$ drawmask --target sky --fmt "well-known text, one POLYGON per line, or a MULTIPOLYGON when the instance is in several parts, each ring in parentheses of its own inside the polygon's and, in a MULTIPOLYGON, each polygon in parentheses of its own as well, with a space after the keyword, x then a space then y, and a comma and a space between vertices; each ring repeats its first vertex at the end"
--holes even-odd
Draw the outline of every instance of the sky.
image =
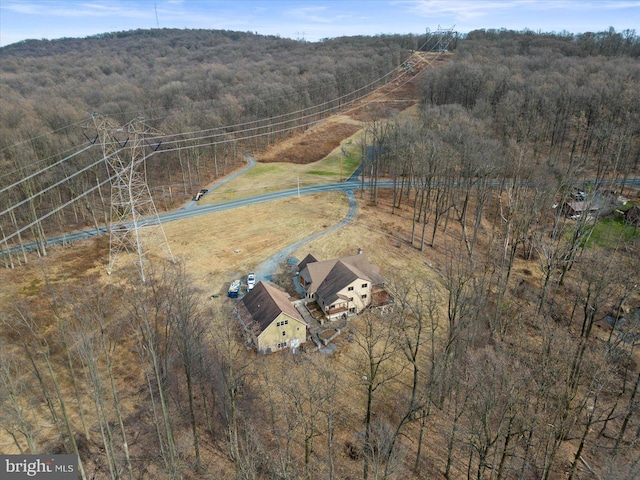
POLYGON ((56 39, 66 37, 83 37, 109 32, 157 28, 217 29, 248 32, 312 41, 342 36, 415 33, 452 28, 461 33, 482 28, 530 29, 534 31, 583 33, 589 31, 640 29, 640 0, 0 0, 0 47, 26 39, 56 39))

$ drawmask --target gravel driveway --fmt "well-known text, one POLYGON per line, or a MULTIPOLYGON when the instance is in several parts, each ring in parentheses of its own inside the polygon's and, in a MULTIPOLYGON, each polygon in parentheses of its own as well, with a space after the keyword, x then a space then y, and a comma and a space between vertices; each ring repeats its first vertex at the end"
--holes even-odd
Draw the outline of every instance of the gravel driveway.
MULTIPOLYGON (((254 271, 256 275, 256 281, 264 280, 271 281, 273 277, 278 271, 279 267, 284 263, 287 257, 291 256, 293 252, 304 245, 325 235, 333 232, 347 225, 354 220, 357 210, 357 203, 354 191, 351 190, 346 192, 349 205, 349 209, 346 216, 338 223, 320 232, 318 232, 287 247, 266 260, 257 266, 254 271)), ((303 294, 305 292, 298 292, 303 294)))

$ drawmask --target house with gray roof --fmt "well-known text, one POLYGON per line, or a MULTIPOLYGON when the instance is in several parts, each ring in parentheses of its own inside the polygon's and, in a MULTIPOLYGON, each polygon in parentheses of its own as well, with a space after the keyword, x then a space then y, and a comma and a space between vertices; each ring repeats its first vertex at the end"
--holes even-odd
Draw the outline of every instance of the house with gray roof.
POLYGON ((384 290, 385 280, 378 268, 369 261, 366 255, 360 249, 358 254, 325 261, 318 261, 313 257, 309 255, 299 264, 299 280, 305 292, 307 302, 316 302, 326 318, 332 320, 343 318, 359 313, 372 304, 376 305, 375 296, 384 290))
POLYGON ((255 287, 245 295, 239 304, 239 315, 257 350, 262 353, 267 353, 288 348, 294 350, 306 341, 308 325, 291 302, 287 293, 262 281, 257 283, 255 287))
POLYGON ((570 202, 566 202, 563 206, 563 212, 566 217, 576 218, 582 215, 596 215, 599 209, 599 207, 595 202, 591 201, 574 201, 570 202))

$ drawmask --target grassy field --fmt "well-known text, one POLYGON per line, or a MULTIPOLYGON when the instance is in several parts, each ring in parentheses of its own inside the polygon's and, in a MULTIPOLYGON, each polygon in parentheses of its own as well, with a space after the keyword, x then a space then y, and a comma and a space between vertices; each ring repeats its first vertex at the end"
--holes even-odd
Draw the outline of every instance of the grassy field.
POLYGON ((343 193, 330 192, 321 194, 305 195, 236 209, 232 211, 219 212, 165 224, 165 231, 174 255, 186 262, 190 273, 206 292, 216 293, 224 291, 229 281, 247 273, 260 263, 291 244, 337 223, 346 215, 348 208, 346 197, 343 193))
POLYGON ((200 200, 200 204, 214 204, 244 198, 276 191, 314 185, 339 182, 349 177, 358 167, 361 161, 361 152, 359 140, 361 135, 360 130, 341 142, 339 147, 337 147, 321 160, 310 163, 301 164, 282 162, 275 162, 263 163, 258 160, 255 166, 250 170, 220 187, 212 191, 200 200), (343 154, 342 147, 347 152, 348 158, 343 154))
POLYGON ((591 248, 595 247, 610 248, 615 248, 616 245, 629 242, 636 238, 640 237, 640 230, 636 227, 625 222, 623 218, 619 217, 610 217, 597 222, 592 233, 587 242, 587 247, 591 248))

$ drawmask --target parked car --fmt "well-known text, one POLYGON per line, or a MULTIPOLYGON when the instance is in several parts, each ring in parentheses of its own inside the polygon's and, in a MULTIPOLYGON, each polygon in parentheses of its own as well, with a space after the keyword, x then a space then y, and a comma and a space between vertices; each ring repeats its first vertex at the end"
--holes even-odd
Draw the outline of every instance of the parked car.
POLYGON ((242 283, 241 280, 233 280, 230 285, 229 289, 228 290, 228 297, 233 298, 238 298, 240 291, 242 283))
POLYGON ((256 278, 254 273, 249 273, 247 276, 247 291, 251 291, 254 287, 256 278))
POLYGON ((194 196, 193 201, 197 201, 201 199, 207 192, 208 194, 208 189, 202 189, 194 196))

